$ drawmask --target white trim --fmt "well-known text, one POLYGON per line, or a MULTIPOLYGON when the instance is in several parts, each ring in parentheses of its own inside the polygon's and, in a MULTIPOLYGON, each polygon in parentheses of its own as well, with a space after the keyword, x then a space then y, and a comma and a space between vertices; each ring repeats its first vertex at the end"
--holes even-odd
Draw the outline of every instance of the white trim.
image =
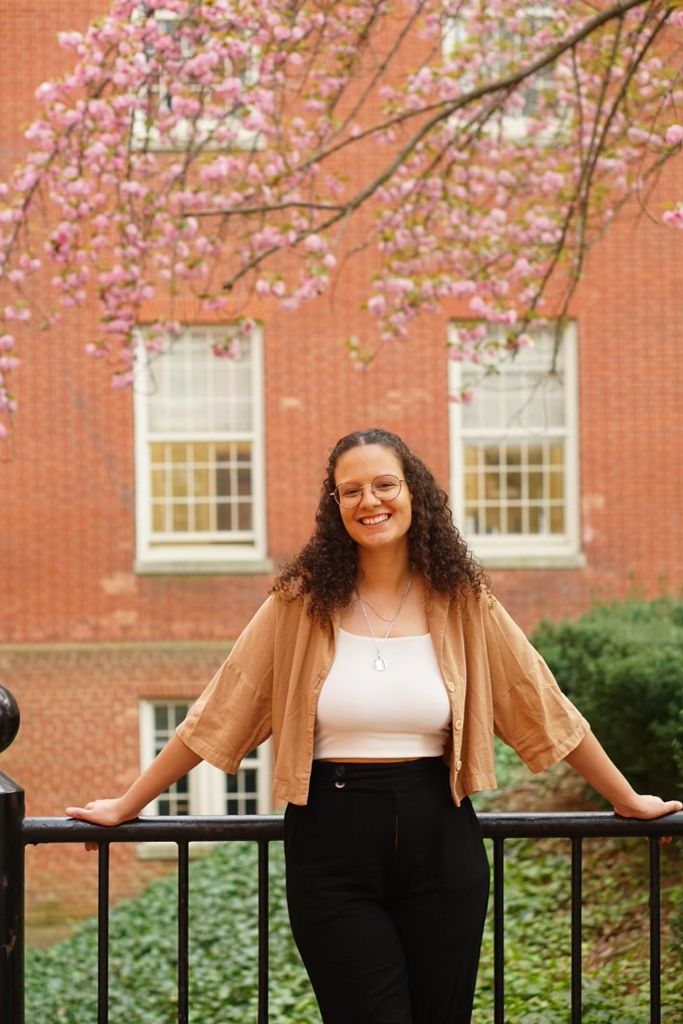
MULTIPOLYGON (((232 796, 226 790, 228 775, 203 760, 189 774, 189 813, 197 816, 222 815, 227 813, 228 802, 232 796)), ((271 794, 272 760, 271 739, 262 744, 248 757, 244 759, 237 774, 238 781, 243 770, 256 769, 256 791, 247 798, 256 801, 256 814, 269 814, 273 811, 271 794)), ((154 742, 155 736, 154 709, 161 705, 190 706, 194 699, 161 698, 152 700, 141 699, 138 703, 140 766, 142 772, 155 758, 154 742)), ((137 856, 141 859, 175 859, 177 855, 177 843, 140 843, 137 848, 137 856)), ((212 842, 190 843, 193 856, 200 856, 212 847, 212 842)), ((157 797, 143 809, 142 815, 159 816, 159 801, 157 797)))
MULTIPOLYGON (((524 113, 505 113, 489 116, 483 128, 483 132, 491 136, 500 133, 503 139, 513 142, 530 142, 530 126, 534 124, 533 140, 541 147, 551 145, 562 125, 553 120, 539 128, 534 122, 534 118, 524 113)), ((471 34, 467 24, 468 16, 462 15, 447 19, 442 35, 441 53, 447 61, 459 43, 464 45, 470 41, 471 34)), ((552 5, 545 3, 519 4, 527 18, 550 22, 554 17, 552 5)), ((491 82, 500 76, 503 70, 507 72, 508 68, 496 67, 495 56, 490 66, 491 70, 489 77, 491 82)), ((468 72, 460 82, 461 91, 466 92, 474 87, 474 81, 468 72)), ((531 84, 521 87, 520 91, 528 96, 533 94, 536 89, 532 78, 531 84)), ((489 41, 489 54, 494 56, 496 39, 489 41)), ((547 72, 552 74, 553 65, 549 65, 541 75, 547 72)))
MULTIPOLYGON (((449 414, 450 458, 450 490, 455 520, 476 557, 486 565, 506 567, 577 567, 584 564, 580 549, 577 336, 575 324, 570 323, 566 329, 562 344, 564 383, 564 422, 561 428, 506 428, 503 438, 500 426, 465 429, 463 423, 463 403, 451 402, 449 414), (562 440, 564 451, 564 502, 565 528, 562 534, 543 533, 533 534, 468 534, 466 527, 464 455, 465 443, 469 437, 485 442, 488 436, 495 445, 503 441, 562 440)), ((449 388, 453 394, 459 393, 463 382, 463 364, 449 360, 449 388)), ((458 328, 451 324, 449 332, 451 341, 458 328)), ((479 400, 475 389, 473 403, 479 400)))
MULTIPOLYGON (((176 571, 192 571, 193 566, 226 566, 239 562, 262 566, 266 558, 265 461, 263 394, 263 336, 261 327, 255 327, 250 338, 252 425, 249 431, 216 431, 201 433, 190 430, 184 433, 160 432, 154 435, 154 440, 176 442, 232 442, 247 441, 251 444, 252 530, 221 534, 187 531, 180 540, 177 534, 157 533, 152 537, 149 449, 151 435, 149 429, 149 359, 141 339, 138 349, 138 374, 133 392, 134 412, 134 443, 136 502, 136 563, 145 571, 169 571, 168 566, 173 565, 176 571)), ((208 348, 213 331, 225 334, 225 325, 212 326, 188 324, 185 329, 192 335, 205 335, 208 348)))
MULTIPOLYGON (((205 152, 223 152, 233 150, 251 151, 265 148, 265 140, 262 133, 245 128, 238 116, 226 117, 220 122, 215 118, 204 116, 196 119, 180 118, 176 121, 174 138, 162 142, 157 127, 148 124, 145 110, 133 109, 131 123, 131 147, 136 150, 155 152, 183 152, 191 142, 196 146, 201 146, 205 152), (234 138, 229 145, 224 139, 212 138, 218 130, 234 133, 234 138)), ((176 12, 163 8, 154 10, 155 21, 171 23, 181 19, 176 12)), ((253 63, 246 75, 246 84, 255 84, 258 79, 256 67, 253 63)), ((142 2, 133 14, 133 20, 141 21, 148 17, 142 2)), ((253 46, 253 55, 257 55, 258 49, 253 46)), ((157 87, 156 91, 161 93, 161 89, 157 87)))

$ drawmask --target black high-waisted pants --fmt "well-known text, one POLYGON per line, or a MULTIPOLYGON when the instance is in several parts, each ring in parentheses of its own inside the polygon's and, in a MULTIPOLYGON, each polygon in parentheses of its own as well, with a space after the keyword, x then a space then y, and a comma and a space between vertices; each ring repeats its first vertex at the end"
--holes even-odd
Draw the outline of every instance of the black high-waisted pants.
POLYGON ((377 764, 314 762, 308 805, 288 805, 285 817, 285 841, 288 905, 293 934, 314 989, 324 1024, 469 1024, 488 894, 489 872, 478 822, 468 799, 457 809, 450 794, 447 769, 439 757, 406 762, 377 764))

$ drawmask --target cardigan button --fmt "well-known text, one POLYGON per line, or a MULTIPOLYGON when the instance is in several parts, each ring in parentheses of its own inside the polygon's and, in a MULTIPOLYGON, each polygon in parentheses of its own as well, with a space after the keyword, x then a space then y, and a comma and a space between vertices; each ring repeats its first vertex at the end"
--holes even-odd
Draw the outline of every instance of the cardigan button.
POLYGON ((460 771, 462 767, 462 761, 460 760, 459 759, 456 763, 456 771, 460 771))
POLYGON ((454 727, 456 731, 460 731, 462 728, 463 723, 461 719, 457 719, 454 723, 454 727))

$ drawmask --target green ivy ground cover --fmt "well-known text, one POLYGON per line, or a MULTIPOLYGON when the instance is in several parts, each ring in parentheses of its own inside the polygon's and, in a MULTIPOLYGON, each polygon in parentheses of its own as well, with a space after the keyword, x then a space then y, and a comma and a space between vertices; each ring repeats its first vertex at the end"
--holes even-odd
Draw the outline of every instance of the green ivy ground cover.
MULTIPOLYGON (((569 848, 564 841, 517 841, 506 842, 506 1024, 566 1024, 569 1019, 569 848)), ((256 851, 252 843, 231 843, 217 848, 208 859, 191 864, 190 993, 192 1024, 249 1024, 256 1020, 256 851)), ((630 842, 587 849, 585 879, 584 1024, 644 1024, 648 1019, 647 890, 633 881, 633 869, 646 870, 644 844, 630 842)), ((111 913, 110 1024, 174 1024, 176 1019, 175 970, 175 877, 170 877, 152 886, 143 896, 119 906, 111 913)), ((96 1019, 96 924, 89 920, 69 939, 48 950, 27 952, 27 1024, 92 1024, 96 1019)), ((282 845, 271 845, 270 1021, 274 1024, 321 1024, 308 983, 290 937, 283 894, 282 845)), ((670 1024, 682 1020, 683 992, 673 947, 666 941, 663 957, 662 1020, 670 1024)), ((483 949, 474 1024, 488 1024, 492 1019, 492 942, 489 922, 483 949)), ((665 897, 670 900, 675 886, 665 885, 665 897)))

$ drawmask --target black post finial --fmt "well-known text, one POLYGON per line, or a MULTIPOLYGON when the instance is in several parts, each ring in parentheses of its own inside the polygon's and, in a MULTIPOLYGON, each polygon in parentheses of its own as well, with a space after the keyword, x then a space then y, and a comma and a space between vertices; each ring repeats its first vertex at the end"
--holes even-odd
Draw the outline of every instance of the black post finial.
POLYGON ((0 683, 0 753, 10 746, 16 737, 20 723, 20 714, 18 705, 14 697, 10 691, 0 683))

